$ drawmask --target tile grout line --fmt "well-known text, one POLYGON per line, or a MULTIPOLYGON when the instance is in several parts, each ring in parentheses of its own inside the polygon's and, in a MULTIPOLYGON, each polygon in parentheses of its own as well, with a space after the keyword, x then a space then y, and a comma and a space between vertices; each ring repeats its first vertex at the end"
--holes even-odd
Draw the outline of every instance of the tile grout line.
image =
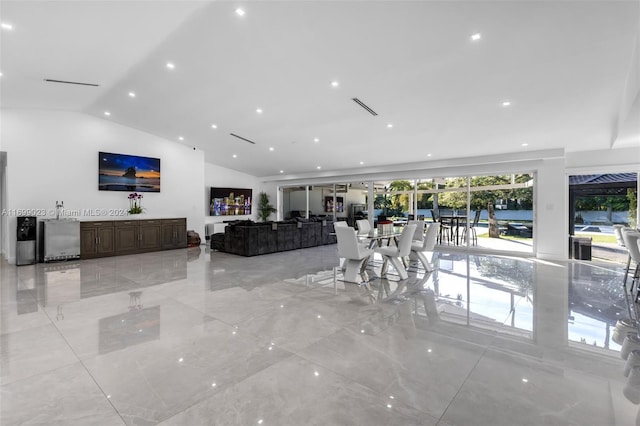
POLYGON ((124 426, 128 424, 114 405, 109 397, 102 388, 95 378, 88 369, 82 359, 78 355, 73 348, 67 339, 43 307, 43 311, 49 319, 56 330, 67 345, 71 351, 77 359, 80 364, 97 387, 104 396, 107 401, 114 411, 122 421, 124 426))
MULTIPOLYGON (((476 368, 479 363, 484 357, 489 349, 490 343, 484 347, 484 348, 478 359, 470 370, 469 372, 462 382, 459 388, 449 402, 441 415, 438 419, 436 424, 438 425, 442 422, 446 422, 443 420, 450 407, 456 399, 467 382, 469 378, 476 368)), ((495 337, 492 338, 495 339, 495 337)))

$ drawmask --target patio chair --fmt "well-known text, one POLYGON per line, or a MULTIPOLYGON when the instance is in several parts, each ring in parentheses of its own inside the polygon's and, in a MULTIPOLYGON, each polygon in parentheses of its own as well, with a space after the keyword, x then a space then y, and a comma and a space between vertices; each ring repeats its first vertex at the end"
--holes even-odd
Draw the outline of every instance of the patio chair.
POLYGON ((443 214, 447 215, 452 215, 452 210, 448 209, 441 209, 437 210, 431 210, 433 221, 440 223, 439 231, 437 241, 441 245, 445 236, 448 244, 451 239, 452 227, 450 221, 447 220, 443 221, 441 216, 443 214))
MULTIPOLYGON (((477 245, 477 233, 475 228, 478 225, 481 213, 481 210, 476 210, 474 214, 474 218, 470 225, 469 226, 469 232, 471 232, 472 243, 473 245, 477 245)), ((467 236, 467 228, 466 225, 463 229, 463 238, 464 240, 467 236)))

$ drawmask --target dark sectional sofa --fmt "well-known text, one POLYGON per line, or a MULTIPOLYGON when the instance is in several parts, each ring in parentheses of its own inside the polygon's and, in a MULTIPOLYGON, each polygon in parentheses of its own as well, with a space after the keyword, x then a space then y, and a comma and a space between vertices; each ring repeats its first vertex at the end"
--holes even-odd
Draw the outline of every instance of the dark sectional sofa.
POLYGON ((225 229, 225 233, 213 234, 211 240, 211 248, 230 253, 246 256, 252 256, 296 249, 336 243, 336 236, 330 234, 334 233, 333 218, 313 218, 309 219, 297 218, 293 221, 257 223, 250 221, 241 221, 228 224, 225 229))

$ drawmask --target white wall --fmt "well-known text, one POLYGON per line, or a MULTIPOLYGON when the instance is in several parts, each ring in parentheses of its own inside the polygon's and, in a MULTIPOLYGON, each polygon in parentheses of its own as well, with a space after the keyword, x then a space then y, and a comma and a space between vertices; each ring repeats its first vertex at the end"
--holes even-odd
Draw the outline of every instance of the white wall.
MULTIPOLYGON (((203 214, 204 214, 206 224, 221 224, 215 226, 214 232, 223 232, 224 228, 223 221, 238 220, 244 220, 248 219, 258 221, 257 208, 257 204, 258 196, 261 191, 266 191, 270 198, 270 205, 276 206, 276 191, 272 185, 267 186, 263 184, 261 180, 254 176, 208 163, 206 163, 204 176, 203 199, 205 203, 203 214), (252 215, 224 216, 210 216, 209 211, 210 199, 210 187, 248 188, 253 190, 252 211, 252 215)), ((276 220, 275 213, 270 219, 276 220)))
POLYGON ((568 174, 578 174, 601 173, 605 172, 609 173, 624 172, 640 172, 640 146, 623 148, 574 152, 570 152, 566 154, 566 166, 568 174))
MULTIPOLYGON (((56 201, 64 201, 65 210, 99 209, 128 210, 128 192, 98 190, 98 152, 102 151, 161 158, 161 193, 145 193, 142 203, 147 212, 139 218, 154 218, 187 217, 187 227, 203 235, 204 229, 202 182, 204 182, 204 153, 183 145, 102 119, 79 113, 47 110, 0 110, 2 125, 1 134, 3 150, 7 152, 7 168, 6 183, 7 187, 8 231, 2 236, 8 243, 8 262, 15 263, 15 237, 16 219, 10 209, 33 209, 45 212, 39 219, 56 216, 51 210, 55 208, 56 201)), ((123 216, 108 214, 104 215, 81 215, 78 220, 123 219, 123 216)))
POLYGON ((546 159, 537 169, 534 191, 535 197, 534 216, 534 239, 536 246, 536 257, 544 259, 565 260, 568 256, 568 183, 564 165, 564 159, 546 159))

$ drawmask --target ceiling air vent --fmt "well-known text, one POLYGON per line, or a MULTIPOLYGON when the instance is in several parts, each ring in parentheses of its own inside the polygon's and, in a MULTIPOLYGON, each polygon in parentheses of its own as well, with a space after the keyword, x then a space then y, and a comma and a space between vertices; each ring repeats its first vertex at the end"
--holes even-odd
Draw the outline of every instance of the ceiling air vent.
POLYGON ((357 98, 353 98, 351 99, 368 112, 374 116, 375 116, 379 115, 372 109, 357 98))
POLYGON ((54 83, 66 84, 81 85, 86 86, 99 87, 99 84, 89 83, 79 82, 50 79, 44 79, 45 82, 54 83))
POLYGON ((255 145, 256 144, 255 142, 240 136, 233 133, 230 133, 231 136, 235 137, 244 141, 255 145))

